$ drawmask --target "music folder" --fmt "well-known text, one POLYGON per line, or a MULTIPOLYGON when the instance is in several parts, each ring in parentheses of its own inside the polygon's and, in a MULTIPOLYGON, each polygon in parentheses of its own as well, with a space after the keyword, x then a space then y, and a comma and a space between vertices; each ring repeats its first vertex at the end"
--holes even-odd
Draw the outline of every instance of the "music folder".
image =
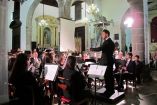
POLYGON ((88 77, 95 78, 99 78, 103 79, 107 68, 107 66, 99 65, 90 65, 89 70, 87 74, 90 76, 88 77))
POLYGON ((45 73, 45 79, 47 80, 54 81, 58 72, 58 65, 52 64, 45 64, 44 68, 45 70, 44 69, 45 73))

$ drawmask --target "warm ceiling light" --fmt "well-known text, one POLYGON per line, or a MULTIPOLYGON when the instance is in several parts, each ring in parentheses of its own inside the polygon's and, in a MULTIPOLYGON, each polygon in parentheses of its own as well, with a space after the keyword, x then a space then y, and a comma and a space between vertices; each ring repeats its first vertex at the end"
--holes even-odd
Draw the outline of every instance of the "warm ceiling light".
POLYGON ((48 24, 44 18, 44 3, 43 5, 43 16, 39 23, 40 26, 47 26, 48 24))
POLYGON ((134 23, 134 19, 131 17, 129 17, 127 18, 126 19, 124 22, 124 26, 125 25, 128 27, 132 27, 133 23, 134 23))

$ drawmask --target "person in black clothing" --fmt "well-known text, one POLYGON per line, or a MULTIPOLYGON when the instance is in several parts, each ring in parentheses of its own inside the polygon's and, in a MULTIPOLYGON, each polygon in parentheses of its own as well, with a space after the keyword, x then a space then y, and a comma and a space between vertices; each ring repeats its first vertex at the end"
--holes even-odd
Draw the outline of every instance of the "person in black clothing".
POLYGON ((141 74, 143 67, 143 63, 138 59, 140 59, 139 55, 135 55, 135 74, 137 79, 137 83, 140 84, 141 82, 141 74))
POLYGON ((124 68, 125 72, 131 74, 135 74, 135 63, 132 59, 132 55, 133 57, 132 53, 127 53, 126 56, 126 65, 125 66, 127 67, 124 68))
POLYGON ((13 84, 14 85, 16 89, 15 90, 15 97, 19 98, 18 99, 17 104, 15 105, 43 105, 42 96, 42 90, 40 90, 40 88, 37 83, 34 77, 31 72, 30 72, 26 69, 28 69, 28 59, 26 54, 21 53, 21 54, 18 55, 16 59, 15 63, 13 67, 13 71, 9 79, 9 83, 13 84))
POLYGON ((107 69, 105 75, 105 85, 106 83, 105 87, 106 89, 105 93, 102 94, 107 98, 109 98, 114 92, 114 83, 113 68, 114 60, 113 55, 115 47, 115 45, 113 41, 111 40, 110 36, 110 32, 108 30, 104 29, 101 35, 101 36, 104 41, 102 45, 100 47, 96 48, 92 48, 89 50, 94 51, 102 51, 102 54, 100 62, 101 65, 106 65, 107 67, 107 69))
POLYGON ((67 86, 66 90, 63 91, 65 97, 70 99, 71 100, 71 104, 74 105, 75 105, 75 103, 80 101, 85 98, 86 92, 85 94, 85 89, 86 83, 84 78, 82 74, 80 73, 82 72, 80 72, 75 69, 76 63, 76 58, 73 56, 69 56, 67 60, 67 61, 65 69, 63 73, 63 77, 65 78, 65 82, 64 80, 66 86, 67 86))
POLYGON ((116 81, 118 85, 119 86, 115 88, 119 91, 123 91, 124 88, 123 83, 124 78, 123 73, 124 72, 123 67, 125 67, 126 63, 126 61, 123 57, 123 52, 119 52, 118 55, 118 57, 119 58, 115 59, 115 67, 116 67, 114 71, 114 76, 116 79, 116 81))
MULTIPOLYGON (((128 81, 129 80, 133 80, 135 83, 135 63, 132 59, 132 55, 133 57, 132 53, 127 53, 126 56, 126 66, 123 68, 124 70, 123 76, 124 74, 124 78, 126 81, 126 86, 128 81)), ((134 83, 133 85, 135 85, 134 83)))

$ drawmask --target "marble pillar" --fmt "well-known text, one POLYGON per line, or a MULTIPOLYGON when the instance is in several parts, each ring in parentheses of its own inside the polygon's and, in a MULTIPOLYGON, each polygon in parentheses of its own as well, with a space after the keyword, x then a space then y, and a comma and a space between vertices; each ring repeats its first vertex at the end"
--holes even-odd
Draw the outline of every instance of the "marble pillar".
POLYGON ((27 50, 31 50, 31 46, 32 36, 32 25, 28 27, 26 27, 26 35, 28 35, 26 38, 26 48, 27 50))
POLYGON ((8 0, 1 0, 0 3, 0 104, 8 101, 9 100, 8 95, 8 70, 7 65, 8 67, 8 61, 7 46, 7 33, 8 27, 6 26, 7 22, 7 9, 8 9, 7 5, 8 0))
POLYGON ((65 0, 57 0, 59 9, 59 17, 64 18, 65 16, 64 12, 64 8, 65 0))
POLYGON ((145 57, 145 45, 144 36, 145 38, 144 33, 144 19, 143 4, 143 0, 128 0, 131 6, 130 8, 130 12, 128 13, 128 17, 132 17, 134 21, 132 28, 131 26, 132 32, 132 51, 133 55, 139 55, 142 61, 143 60, 145 59, 144 55, 145 57))
POLYGON ((71 19, 70 14, 71 10, 71 6, 72 0, 57 0, 59 9, 59 17, 62 18, 71 19))
POLYGON ((150 35, 151 37, 150 32, 150 25, 148 17, 148 0, 143 0, 143 4, 144 16, 144 34, 145 38, 144 36, 145 40, 145 63, 148 64, 149 64, 150 60, 150 48, 149 50, 150 46, 150 35))
POLYGON ((70 16, 71 8, 71 4, 72 0, 66 0, 65 7, 64 5, 64 10, 65 18, 70 19, 71 17, 70 16))

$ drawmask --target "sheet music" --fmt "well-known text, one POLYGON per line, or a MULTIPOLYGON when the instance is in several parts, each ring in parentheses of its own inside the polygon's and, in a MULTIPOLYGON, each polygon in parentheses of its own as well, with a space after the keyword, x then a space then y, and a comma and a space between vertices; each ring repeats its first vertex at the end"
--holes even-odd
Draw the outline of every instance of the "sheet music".
POLYGON ((106 71, 107 66, 95 65, 90 65, 90 67, 88 73, 89 77, 96 78, 103 78, 106 71))
POLYGON ((50 64, 45 64, 45 79, 47 80, 54 81, 55 78, 58 70, 58 65, 50 64))
POLYGON ((98 76, 102 78, 102 76, 103 78, 106 71, 107 67, 108 66, 103 66, 99 65, 98 64, 97 71, 99 75, 98 76))

